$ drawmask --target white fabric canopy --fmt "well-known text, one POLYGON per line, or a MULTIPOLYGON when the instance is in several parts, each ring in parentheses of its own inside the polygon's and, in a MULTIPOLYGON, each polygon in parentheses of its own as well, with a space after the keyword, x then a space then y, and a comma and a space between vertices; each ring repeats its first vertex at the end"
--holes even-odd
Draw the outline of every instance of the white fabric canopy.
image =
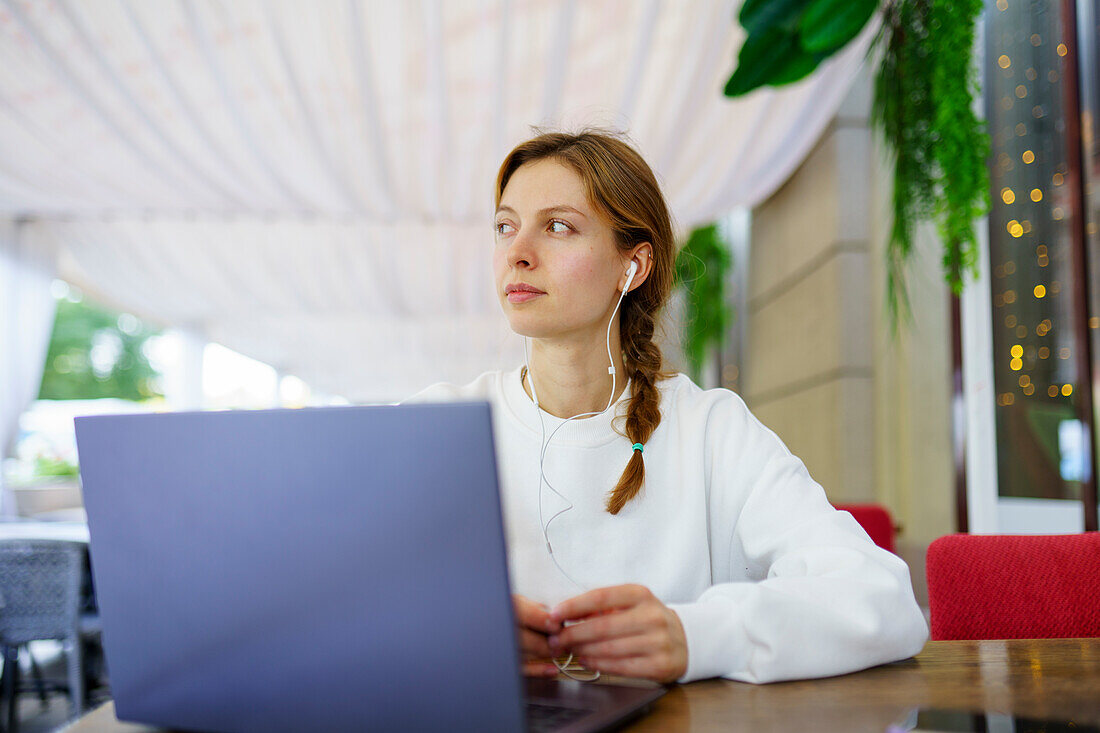
MULTIPOLYGON (((52 248, 48 244, 31 249, 23 236, 25 228, 23 222, 0 222, 0 460, 4 457, 16 437, 19 416, 39 392, 56 305, 49 286, 54 278, 52 248)), ((14 512, 11 496, 4 485, 4 472, 0 470, 0 515, 14 512)))
POLYGON ((26 244, 56 254, 59 275, 109 303, 165 325, 180 325, 353 400, 396 399, 438 379, 461 381, 520 358, 521 346, 501 318, 489 274, 492 186, 501 157, 536 124, 567 128, 593 123, 626 130, 658 174, 681 229, 763 200, 795 169, 835 113, 866 53, 868 34, 800 84, 731 101, 720 95, 744 36, 735 19, 739 1, 510 0, 393 2, 131 1, 0 0, 0 217, 27 217, 26 244))

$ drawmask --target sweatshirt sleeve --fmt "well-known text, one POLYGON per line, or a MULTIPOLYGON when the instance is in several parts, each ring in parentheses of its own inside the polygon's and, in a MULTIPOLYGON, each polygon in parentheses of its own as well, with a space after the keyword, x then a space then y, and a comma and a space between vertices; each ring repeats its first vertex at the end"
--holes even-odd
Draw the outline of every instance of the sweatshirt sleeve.
POLYGON ((715 583, 694 602, 671 605, 684 626, 689 652, 688 667, 680 682, 718 676, 754 683, 832 676, 910 657, 920 651, 928 637, 927 625, 913 595, 908 567, 899 557, 876 546, 849 513, 836 511, 800 460, 789 453, 777 436, 758 422, 737 397, 711 416, 707 441, 714 450, 710 456, 709 505, 715 583))

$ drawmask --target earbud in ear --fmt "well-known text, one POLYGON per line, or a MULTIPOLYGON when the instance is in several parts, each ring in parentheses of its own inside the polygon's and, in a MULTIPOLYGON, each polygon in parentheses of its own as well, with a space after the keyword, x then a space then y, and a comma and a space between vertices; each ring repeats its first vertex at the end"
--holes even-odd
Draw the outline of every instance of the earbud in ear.
POLYGON ((623 290, 624 292, 628 291, 631 283, 638 270, 638 264, 636 260, 632 260, 627 271, 627 280, 623 290))

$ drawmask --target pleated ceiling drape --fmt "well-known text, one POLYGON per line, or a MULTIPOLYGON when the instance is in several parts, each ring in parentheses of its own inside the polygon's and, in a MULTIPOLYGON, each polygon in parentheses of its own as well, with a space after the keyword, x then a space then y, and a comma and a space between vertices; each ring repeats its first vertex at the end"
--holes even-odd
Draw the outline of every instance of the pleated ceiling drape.
POLYGON ((590 123, 625 130, 657 171, 681 231, 764 199, 796 168, 835 113, 866 53, 867 35, 798 85, 728 101, 720 94, 744 35, 734 19, 740 3, 727 0, 521 0, 325 1, 0 0, 0 218, 26 219, 25 244, 51 253, 60 276, 115 306, 163 324, 178 324, 355 401, 399 399, 436 380, 463 381, 521 358, 520 341, 507 330, 492 290, 488 261, 492 240, 492 184, 501 158, 536 125, 569 129, 590 123))

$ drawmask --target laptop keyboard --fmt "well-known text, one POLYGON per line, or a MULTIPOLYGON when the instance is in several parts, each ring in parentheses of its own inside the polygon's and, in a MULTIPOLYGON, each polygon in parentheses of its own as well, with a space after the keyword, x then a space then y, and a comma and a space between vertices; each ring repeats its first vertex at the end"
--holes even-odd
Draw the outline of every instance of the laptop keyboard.
POLYGON ((547 705, 529 701, 526 703, 527 729, 533 733, 540 733, 557 730, 577 720, 590 714, 591 710, 547 705))

